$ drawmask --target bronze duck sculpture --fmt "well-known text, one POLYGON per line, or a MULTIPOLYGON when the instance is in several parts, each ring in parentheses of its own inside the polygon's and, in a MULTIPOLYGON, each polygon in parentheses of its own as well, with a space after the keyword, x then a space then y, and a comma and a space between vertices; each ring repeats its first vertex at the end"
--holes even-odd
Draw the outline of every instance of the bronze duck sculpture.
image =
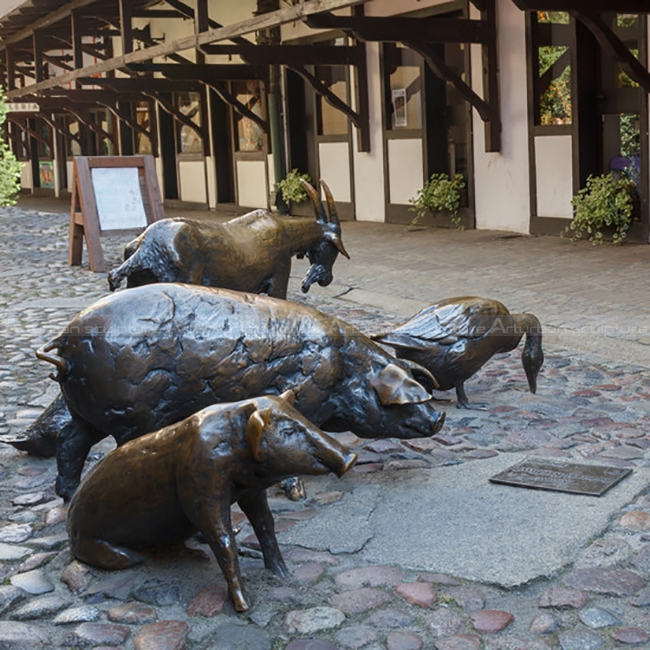
POLYGON ((495 300, 476 297, 458 297, 446 299, 426 308, 390 332, 372 336, 373 339, 394 349, 397 357, 414 361, 429 370, 437 380, 441 390, 456 389, 457 408, 470 408, 463 383, 476 373, 493 355, 514 350, 525 334, 526 340, 522 355, 522 362, 531 392, 536 393, 538 374, 543 362, 541 323, 532 313, 511 314, 503 304, 495 300))

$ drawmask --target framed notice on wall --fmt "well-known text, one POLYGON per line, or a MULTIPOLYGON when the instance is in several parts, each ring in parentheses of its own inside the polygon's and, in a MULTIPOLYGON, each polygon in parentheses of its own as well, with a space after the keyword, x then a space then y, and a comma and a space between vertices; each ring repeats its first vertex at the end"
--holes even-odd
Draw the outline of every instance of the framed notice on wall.
POLYGON ((408 127, 407 112, 407 108, 406 89, 402 88, 392 90, 393 118, 393 125, 396 127, 408 127))
POLYGON ((70 225, 69 252, 69 265, 81 265, 84 236, 87 244, 90 269, 97 272, 106 271, 100 239, 103 234, 117 234, 138 233, 151 223, 164 217, 162 202, 156 174, 153 156, 98 156, 94 157, 76 156, 74 160, 70 225))

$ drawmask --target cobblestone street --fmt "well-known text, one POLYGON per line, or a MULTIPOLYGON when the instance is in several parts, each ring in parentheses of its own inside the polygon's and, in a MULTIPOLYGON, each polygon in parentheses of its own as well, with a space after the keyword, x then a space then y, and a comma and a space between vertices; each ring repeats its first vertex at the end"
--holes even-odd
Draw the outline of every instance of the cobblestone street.
MULTIPOLYGON (((284 582, 264 569, 257 541, 243 515, 234 508, 244 579, 255 606, 245 614, 235 614, 220 571, 208 546, 193 539, 186 550, 157 555, 142 567, 111 573, 80 564, 70 554, 65 526, 66 508, 54 492, 55 460, 34 458, 3 443, 0 448, 0 648, 14 650, 93 647, 144 650, 200 649, 204 650, 420 650, 592 650, 625 647, 650 648, 650 492, 641 491, 554 573, 511 588, 466 579, 452 573, 420 571, 398 561, 372 565, 355 552, 312 549, 284 542, 282 536, 348 502, 351 491, 375 476, 416 478, 420 471, 474 464, 511 454, 568 459, 645 471, 650 468, 650 370, 644 355, 635 362, 634 346, 645 345, 641 336, 621 343, 629 353, 620 357, 604 347, 589 354, 580 349, 569 350, 549 336, 536 395, 529 394, 518 350, 491 360, 466 386, 470 402, 487 404, 487 409, 456 410, 454 393, 435 393, 448 417, 441 433, 430 440, 361 440, 349 433, 337 436, 359 453, 359 461, 344 480, 307 477, 307 501, 290 502, 279 493, 270 496, 280 543, 292 576, 284 582)), ((48 379, 49 367, 35 358, 33 351, 62 329, 76 312, 108 292, 106 276, 67 264, 68 215, 16 208, 0 208, 0 324, 0 435, 19 435, 58 395, 58 384, 48 379)), ((307 297, 300 293, 301 264, 294 265, 289 297, 340 317, 371 335, 405 319, 403 312, 344 298, 350 289, 313 287, 307 297)), ((334 275, 363 260, 364 231, 343 227, 351 261, 338 260, 334 275)), ((128 237, 109 237, 101 240, 109 270, 117 264, 128 237)), ((555 298, 538 291, 534 310, 544 326, 562 327, 561 318, 545 319, 545 309, 555 298)), ((402 271, 427 272, 417 249, 402 271)), ((93 449, 89 464, 101 458, 114 444, 107 440, 93 449)), ((589 301, 586 288, 572 306, 580 319, 589 301)), ((620 261, 621 251, 630 250, 637 263, 647 248, 609 249, 620 261)), ((380 290, 381 276, 373 288, 357 281, 351 291, 380 290)), ((648 318, 643 306, 628 305, 641 322, 648 318)), ((603 292, 616 289, 613 278, 603 279, 603 292)), ((394 278, 384 280, 386 294, 394 290, 394 278)), ((518 295, 509 282, 510 308, 518 295)), ((408 524, 417 531, 421 523, 414 517, 408 524)), ((443 235, 453 243, 462 233, 443 235)), ((374 238, 381 238, 381 225, 375 225, 374 238)), ((523 304, 536 294, 521 293, 523 304)), ((482 546, 481 531, 477 531, 475 545, 482 546)), ((389 239, 381 254, 391 255, 389 239)), ((395 293, 397 299, 414 300, 408 295, 395 293)), ((541 255, 530 263, 543 264, 541 255)))

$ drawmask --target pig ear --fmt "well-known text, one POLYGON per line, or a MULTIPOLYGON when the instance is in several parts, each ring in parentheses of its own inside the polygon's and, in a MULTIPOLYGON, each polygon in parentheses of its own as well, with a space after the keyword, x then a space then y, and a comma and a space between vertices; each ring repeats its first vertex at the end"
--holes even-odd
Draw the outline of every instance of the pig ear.
POLYGON ((255 462, 260 462, 259 445, 267 423, 265 420, 265 411, 255 410, 250 416, 246 425, 245 438, 247 446, 251 455, 255 462))
POLYGON ((295 402, 296 396, 294 391, 290 389, 289 389, 285 391, 278 397, 281 399, 287 402, 291 405, 293 406, 295 402))
POLYGON ((432 398, 423 386, 416 381, 402 368, 392 363, 385 367, 382 371, 371 380, 371 385, 379 397, 380 402, 383 406, 425 402, 432 398))
POLYGON ((415 380, 424 386, 428 390, 439 389, 439 384, 433 374, 427 369, 415 362, 405 359, 401 359, 401 362, 408 366, 415 380))

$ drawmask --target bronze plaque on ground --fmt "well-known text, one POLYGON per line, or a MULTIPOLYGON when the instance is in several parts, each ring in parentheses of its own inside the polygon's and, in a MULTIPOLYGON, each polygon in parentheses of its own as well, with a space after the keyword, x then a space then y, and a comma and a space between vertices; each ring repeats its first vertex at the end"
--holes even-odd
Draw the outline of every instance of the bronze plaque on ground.
POLYGON ((632 469, 607 466, 580 464, 548 459, 530 458, 490 478, 490 482, 530 488, 597 496, 601 496, 609 489, 631 473, 632 469))

